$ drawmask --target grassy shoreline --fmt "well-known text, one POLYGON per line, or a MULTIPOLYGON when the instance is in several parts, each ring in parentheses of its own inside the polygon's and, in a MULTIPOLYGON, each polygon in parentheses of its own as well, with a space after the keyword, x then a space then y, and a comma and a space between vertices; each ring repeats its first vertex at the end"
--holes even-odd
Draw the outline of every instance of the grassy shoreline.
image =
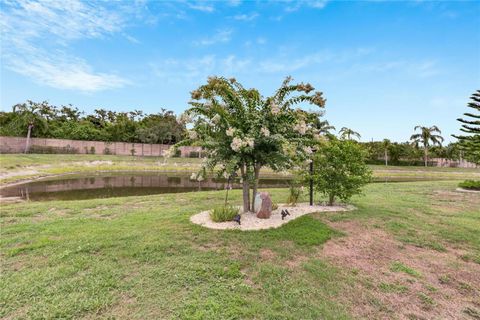
MULTIPOLYGON (((200 167, 202 160, 195 158, 172 158, 165 160, 160 157, 143 157, 100 155, 66 155, 2 154, 0 158, 0 186, 26 180, 66 174, 89 174, 101 172, 121 172, 142 171, 147 172, 151 171, 181 174, 186 174, 197 171, 200 167)), ((427 179, 434 179, 445 180, 480 179, 480 168, 457 168, 417 167, 407 167, 372 165, 371 167, 374 173, 374 177, 381 178, 408 178, 421 177, 427 179)), ((262 170, 263 176, 283 176, 266 168, 262 170)))

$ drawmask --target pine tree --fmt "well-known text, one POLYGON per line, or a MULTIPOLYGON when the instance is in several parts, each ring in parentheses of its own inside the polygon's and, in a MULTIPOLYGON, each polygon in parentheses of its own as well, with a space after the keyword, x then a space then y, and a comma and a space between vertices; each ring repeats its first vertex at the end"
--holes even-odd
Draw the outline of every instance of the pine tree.
POLYGON ((459 118, 456 120, 462 123, 460 131, 467 133, 467 135, 453 136, 459 140, 462 149, 465 153, 465 158, 475 163, 480 164, 480 90, 477 90, 471 97, 471 102, 468 103, 468 107, 472 108, 478 113, 476 114, 469 112, 462 114, 467 118, 459 118))

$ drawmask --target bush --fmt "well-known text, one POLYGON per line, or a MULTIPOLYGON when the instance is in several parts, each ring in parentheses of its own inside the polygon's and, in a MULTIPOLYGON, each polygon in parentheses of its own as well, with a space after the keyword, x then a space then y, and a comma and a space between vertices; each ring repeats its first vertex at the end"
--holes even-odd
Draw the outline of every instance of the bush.
POLYGON ((301 188, 297 185, 293 183, 291 183, 289 189, 289 195, 287 199, 287 204, 294 206, 296 205, 302 193, 302 188, 301 188))
POLYGON ((191 151, 189 154, 189 158, 199 158, 199 152, 195 151, 191 151))
POLYGON ((351 196, 361 193, 361 187, 371 181, 371 171, 365 163, 366 153, 362 146, 351 141, 346 141, 333 139, 319 146, 319 151, 315 154, 314 161, 314 170, 313 179, 316 190, 328 196, 328 204, 332 205, 337 197, 344 201, 348 200, 351 196))
POLYGON ((211 219, 215 222, 219 222, 232 221, 235 216, 239 213, 239 208, 234 206, 228 205, 230 206, 223 206, 223 205, 213 209, 210 214, 211 219))
POLYGON ((68 145, 65 147, 42 146, 37 145, 31 145, 29 149, 28 153, 37 154, 77 154, 79 149, 73 148, 68 145))
POLYGON ((172 157, 176 158, 180 158, 181 156, 181 151, 180 149, 176 149, 175 152, 175 153, 172 157))
POLYGON ((466 181, 459 183, 459 187, 470 190, 476 190, 480 191, 480 181, 470 180, 466 180, 466 181))

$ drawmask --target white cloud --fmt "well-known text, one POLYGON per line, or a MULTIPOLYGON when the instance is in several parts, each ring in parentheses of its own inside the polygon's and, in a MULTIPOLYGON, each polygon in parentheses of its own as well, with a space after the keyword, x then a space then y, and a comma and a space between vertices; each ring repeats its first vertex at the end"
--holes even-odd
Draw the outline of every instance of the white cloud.
POLYGON ((90 92, 120 87, 130 83, 126 80, 113 74, 94 72, 90 66, 83 60, 59 53, 53 57, 44 53, 46 52, 37 51, 37 52, 28 56, 28 62, 25 58, 18 56, 14 56, 9 59, 9 68, 16 72, 32 79, 36 82, 42 84, 47 84, 52 87, 60 89, 69 89, 90 92))
MULTIPOLYGON (((296 0, 298 1, 293 1, 293 3, 294 4, 285 6, 284 10, 287 12, 294 12, 298 10, 302 7, 307 7, 317 9, 321 9, 325 8, 328 2, 328 0, 296 0)), ((289 0, 285 2, 289 3, 289 0)))
POLYGON ((212 4, 201 3, 197 3, 195 4, 188 4, 189 8, 200 11, 210 13, 214 11, 215 9, 212 4))
POLYGON ((229 0, 228 3, 231 6, 235 7, 240 5, 242 1, 240 0, 229 0))
POLYGON ((437 60, 428 60, 420 61, 397 60, 381 62, 369 63, 356 64, 351 67, 350 72, 354 73, 363 72, 393 72, 393 71, 407 74, 410 76, 417 78, 426 78, 434 76, 440 74, 441 70, 438 66, 437 60))
POLYGON ((239 57, 233 54, 222 57, 214 55, 207 55, 197 58, 177 59, 164 59, 160 61, 151 63, 151 68, 155 76, 171 82, 197 81, 212 75, 234 76, 245 75, 254 76, 260 73, 267 74, 277 74, 283 76, 299 70, 312 69, 318 68, 319 65, 345 63, 365 56, 371 53, 371 49, 360 48, 339 52, 334 52, 326 50, 306 55, 293 59, 286 55, 276 57, 272 57, 261 60, 247 57, 239 57))
POLYGON ((92 38, 101 38, 107 35, 121 31, 124 27, 126 22, 122 15, 117 12, 112 12, 101 6, 100 2, 85 2, 77 0, 53 1, 41 0, 37 1, 29 0, 21 0, 16 2, 4 2, 0 16, 2 31, 2 56, 4 65, 9 69, 42 84, 61 89, 71 89, 85 91, 94 91, 123 86, 129 82, 116 75, 95 71, 86 61, 68 53, 68 43, 77 39, 92 38))
POLYGON ((211 45, 218 43, 225 43, 230 42, 233 31, 229 29, 225 29, 227 30, 220 30, 216 32, 213 36, 202 39, 193 43, 196 45, 200 45, 204 46, 211 45))
POLYGON ((162 61, 150 63, 150 66, 153 71, 154 75, 167 81, 178 83, 186 81, 195 81, 202 80, 211 75, 217 75, 234 76, 238 74, 251 71, 252 63, 250 59, 241 59, 234 55, 229 55, 223 58, 219 58, 214 55, 206 55, 200 58, 180 59, 166 59, 162 61))
POLYGON ((255 19, 259 16, 259 14, 255 12, 248 14, 243 14, 235 15, 233 18, 233 19, 241 21, 251 21, 255 19))

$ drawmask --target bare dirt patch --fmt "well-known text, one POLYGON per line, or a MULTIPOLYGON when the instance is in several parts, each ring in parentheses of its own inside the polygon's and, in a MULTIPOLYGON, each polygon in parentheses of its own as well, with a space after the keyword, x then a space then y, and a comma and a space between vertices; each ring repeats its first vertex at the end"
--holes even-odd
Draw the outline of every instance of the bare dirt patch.
POLYGON ((270 249, 264 248, 260 250, 259 255, 260 253, 260 258, 265 261, 270 261, 274 260, 277 256, 275 252, 270 249))
POLYGON ((345 237, 338 238, 328 242, 324 245, 321 255, 342 268, 350 270, 356 270, 361 281, 356 282, 353 289, 346 297, 352 306, 354 314, 368 318, 429 319, 468 319, 468 310, 480 310, 480 265, 474 263, 461 260, 456 252, 452 249, 442 252, 406 245, 396 240, 384 231, 379 229, 363 226, 357 222, 332 222, 331 226, 346 233, 345 237))

